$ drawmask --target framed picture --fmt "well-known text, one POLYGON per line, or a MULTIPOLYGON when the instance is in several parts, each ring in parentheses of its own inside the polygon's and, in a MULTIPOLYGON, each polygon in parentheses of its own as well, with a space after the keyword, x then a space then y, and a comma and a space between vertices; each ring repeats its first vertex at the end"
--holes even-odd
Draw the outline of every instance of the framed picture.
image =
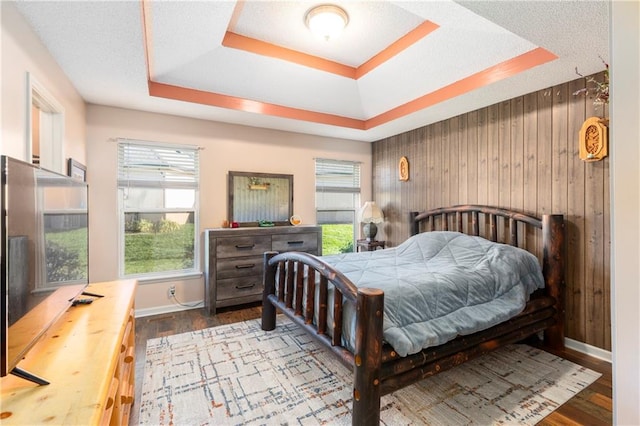
POLYGON ((67 174, 71 177, 78 180, 85 182, 86 180, 86 166, 76 161, 69 157, 68 162, 68 167, 67 174))

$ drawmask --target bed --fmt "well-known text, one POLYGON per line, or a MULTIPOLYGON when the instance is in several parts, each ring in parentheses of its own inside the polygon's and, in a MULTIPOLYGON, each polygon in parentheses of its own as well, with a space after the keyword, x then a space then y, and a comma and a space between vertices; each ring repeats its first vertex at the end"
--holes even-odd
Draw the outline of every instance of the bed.
MULTIPOLYGON (((352 421, 353 425, 377 425, 379 421, 381 396, 463 363, 504 345, 543 335, 544 345, 558 350, 564 347, 563 268, 563 215, 543 215, 540 219, 521 212, 488 206, 463 205, 410 213, 410 239, 394 248, 340 257, 318 257, 301 252, 265 253, 262 327, 266 332, 275 328, 278 310, 313 336, 354 372, 352 421), (524 258, 534 258, 542 284, 525 282, 526 291, 521 306, 507 318, 491 317, 486 326, 474 324, 463 331, 449 332, 442 343, 429 338, 399 350, 389 342, 399 345, 390 333, 395 313, 391 308, 400 303, 410 307, 421 298, 428 304, 433 297, 441 297, 447 284, 438 289, 438 293, 416 295, 404 290, 389 298, 385 307, 385 292, 377 287, 386 288, 388 293, 394 293, 395 283, 390 287, 365 277, 382 275, 362 272, 375 271, 385 259, 388 264, 401 263, 396 269, 411 277, 413 266, 405 264, 406 258, 420 258, 427 250, 437 255, 451 250, 450 241, 482 246, 485 251, 501 250, 491 258, 502 258, 504 247, 516 247, 511 251, 524 252, 524 258), (433 249, 408 250, 408 246, 423 246, 429 238, 446 245, 433 249)), ((439 268, 460 270, 460 258, 454 259, 449 267, 438 257, 439 268)), ((481 271, 467 272, 472 282, 496 267, 491 265, 481 271)), ((448 283, 463 281, 467 278, 456 277, 439 280, 448 283)), ((416 269, 415 276, 422 275, 421 269, 416 269)), ((474 318, 477 313, 471 312, 466 315, 474 318)), ((521 261, 506 260, 513 265, 521 261)), ((423 306, 418 311, 429 311, 423 306)), ((522 299, 520 295, 511 299, 522 299)))

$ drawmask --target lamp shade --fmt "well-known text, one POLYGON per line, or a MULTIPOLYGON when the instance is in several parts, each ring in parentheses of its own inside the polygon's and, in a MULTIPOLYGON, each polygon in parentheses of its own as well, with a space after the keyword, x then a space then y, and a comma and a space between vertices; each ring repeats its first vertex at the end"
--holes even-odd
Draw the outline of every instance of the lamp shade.
POLYGON ((358 212, 358 221, 361 223, 376 223, 376 224, 384 222, 384 215, 381 209, 377 206, 375 202, 371 201, 367 201, 358 212))

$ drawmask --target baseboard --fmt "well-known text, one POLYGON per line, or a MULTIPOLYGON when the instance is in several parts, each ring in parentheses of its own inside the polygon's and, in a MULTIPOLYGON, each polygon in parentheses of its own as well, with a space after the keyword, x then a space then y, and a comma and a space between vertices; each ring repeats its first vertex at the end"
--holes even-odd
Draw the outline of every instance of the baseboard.
POLYGON ((198 302, 193 302, 184 305, 176 304, 167 305, 150 308, 138 309, 135 310, 135 317, 138 318, 155 315, 184 311, 194 309, 202 309, 203 305, 203 301, 198 302))
POLYGON ((612 363, 612 353, 603 349, 581 342, 569 338, 565 338, 565 346, 570 349, 577 351, 590 356, 596 358, 612 363))

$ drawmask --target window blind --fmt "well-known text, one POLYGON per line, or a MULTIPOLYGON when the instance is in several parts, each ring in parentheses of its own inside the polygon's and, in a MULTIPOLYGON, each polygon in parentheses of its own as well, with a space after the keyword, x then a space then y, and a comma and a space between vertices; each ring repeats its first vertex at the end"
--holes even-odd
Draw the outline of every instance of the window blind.
POLYGON ((323 159, 316 159, 316 192, 325 192, 360 193, 360 164, 355 162, 323 159))
POLYGON ((131 141, 118 143, 118 187, 179 188, 197 188, 199 172, 199 148, 194 146, 154 144, 131 141))

